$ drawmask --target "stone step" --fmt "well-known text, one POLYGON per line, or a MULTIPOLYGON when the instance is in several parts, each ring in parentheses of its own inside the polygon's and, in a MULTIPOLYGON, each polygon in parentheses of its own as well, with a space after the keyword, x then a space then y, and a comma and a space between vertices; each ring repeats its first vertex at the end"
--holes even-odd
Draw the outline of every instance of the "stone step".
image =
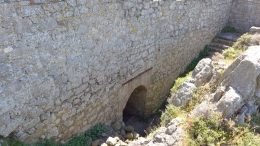
POLYGON ((219 38, 214 38, 212 42, 219 43, 229 46, 231 46, 236 42, 229 40, 227 40, 219 38))
POLYGON ((238 33, 220 33, 215 37, 218 38, 226 40, 229 40, 234 42, 238 41, 236 40, 242 35, 238 33))
POLYGON ((214 47, 209 46, 211 52, 216 52, 223 53, 224 50, 220 48, 214 47))
POLYGON ((211 42, 209 45, 209 47, 213 47, 223 49, 223 50, 228 48, 232 46, 228 46, 221 43, 211 42))

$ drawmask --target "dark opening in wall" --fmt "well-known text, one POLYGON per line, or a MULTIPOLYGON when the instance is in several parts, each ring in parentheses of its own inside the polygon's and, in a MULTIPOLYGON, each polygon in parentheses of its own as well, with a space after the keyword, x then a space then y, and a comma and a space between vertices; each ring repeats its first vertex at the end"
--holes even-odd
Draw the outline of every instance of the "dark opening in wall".
POLYGON ((133 116, 138 116, 136 117, 142 118, 144 117, 145 101, 147 91, 146 87, 141 85, 134 89, 130 96, 123 112, 123 121, 126 122, 133 116))
POLYGON ((134 89, 129 98, 124 110, 123 111, 123 121, 127 124, 125 125, 130 125, 134 127, 135 131, 139 133, 139 134, 143 136, 145 135, 144 130, 148 127, 148 123, 144 121, 145 102, 147 90, 145 87, 146 86, 138 86, 138 87, 134 89))

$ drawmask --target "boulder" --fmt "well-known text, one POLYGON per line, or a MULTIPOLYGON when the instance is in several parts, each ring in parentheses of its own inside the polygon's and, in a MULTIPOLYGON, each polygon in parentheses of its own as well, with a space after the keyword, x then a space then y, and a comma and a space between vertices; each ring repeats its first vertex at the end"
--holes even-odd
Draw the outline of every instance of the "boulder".
POLYGON ((193 95, 195 92, 197 88, 196 87, 194 84, 189 82, 190 81, 186 81, 180 85, 179 89, 175 95, 176 96, 170 98, 174 98, 172 100, 172 102, 169 99, 169 103, 173 103, 172 104, 176 106, 184 106, 193 96, 193 95))
POLYGON ((258 27, 252 26, 249 31, 250 34, 260 33, 260 27, 258 27))
POLYGON ((112 137, 110 137, 106 140, 106 144, 109 146, 115 146, 117 143, 117 139, 112 137))
POLYGON ((177 92, 172 94, 172 96, 169 100, 168 98, 168 102, 176 106, 182 106, 186 105, 188 101, 192 98, 198 87, 199 87, 210 81, 210 80, 213 75, 213 71, 212 60, 208 58, 204 58, 206 59, 202 59, 195 68, 192 74, 192 77, 189 77, 186 81, 181 84, 177 92))
POLYGON ((133 139, 134 136, 133 133, 127 133, 124 137, 128 139, 133 139))
POLYGON ((133 132, 134 131, 134 127, 130 126, 126 126, 125 128, 124 126, 124 130, 128 132, 133 132))
POLYGON ((123 136, 127 135, 126 134, 125 130, 123 129, 121 129, 120 134, 123 136))
POLYGON ((221 111, 223 115, 223 117, 228 118, 230 118, 232 114, 242 107, 243 103, 242 97, 234 88, 230 87, 229 88, 227 92, 225 92, 225 93, 222 97, 218 102, 216 105, 217 105, 217 109, 220 113, 221 111))
POLYGON ((227 118, 231 118, 237 111, 240 111, 241 115, 239 115, 239 121, 237 122, 243 123, 243 117, 249 113, 253 114, 259 106, 257 102, 260 98, 260 58, 260 46, 252 46, 234 61, 225 71, 222 75, 219 81, 219 86, 214 96, 214 101, 218 103, 216 103, 216 110, 223 113, 223 117, 227 118))
POLYGON ((136 132, 134 130, 133 135, 133 139, 138 139, 138 138, 140 135, 136 132))
POLYGON ((243 99, 247 99, 252 98, 258 86, 257 85, 257 77, 259 76, 260 72, 260 46, 251 46, 253 47, 249 47, 247 51, 242 55, 235 60, 226 70, 223 74, 220 80, 220 86, 230 86, 236 89, 238 93, 242 94, 243 99))
POLYGON ((116 131, 120 130, 121 129, 121 125, 119 121, 117 121, 117 122, 111 125, 112 129, 116 131))
POLYGON ((101 146, 109 146, 105 143, 102 143, 101 146))
POLYGON ((208 58, 204 58, 206 59, 202 59, 197 65, 194 70, 192 74, 192 78, 196 79, 195 80, 195 86, 198 87, 208 82, 211 78, 213 74, 213 71, 212 60, 208 58))

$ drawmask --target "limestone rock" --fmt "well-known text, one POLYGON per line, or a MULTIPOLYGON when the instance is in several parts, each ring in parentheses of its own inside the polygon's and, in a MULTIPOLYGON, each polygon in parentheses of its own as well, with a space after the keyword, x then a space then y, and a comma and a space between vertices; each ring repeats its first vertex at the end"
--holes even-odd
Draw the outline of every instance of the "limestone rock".
POLYGON ((172 102, 168 102, 174 104, 176 106, 183 106, 191 99, 197 88, 196 87, 194 84, 189 82, 190 81, 186 81, 182 84, 181 85, 175 96, 173 97, 172 102))
POLYGON ((115 138, 110 137, 106 140, 106 144, 109 146, 115 146, 117 143, 117 139, 115 138))
POLYGON ((138 139, 138 138, 140 135, 138 133, 134 131, 133 133, 133 137, 134 139, 138 139))
POLYGON ((196 108, 192 110, 189 115, 191 117, 201 116, 206 117, 212 113, 213 113, 214 106, 210 103, 207 102, 209 101, 205 101, 199 104, 199 105, 195 107, 196 108))
POLYGON ((127 133, 124 137, 128 139, 133 139, 134 136, 133 133, 127 133))
POLYGON ((258 27, 252 26, 249 31, 250 34, 259 33, 260 33, 260 27, 258 27))
POLYGON ((192 76, 195 80, 195 84, 197 88, 198 87, 204 84, 210 80, 213 74, 213 66, 210 64, 212 63, 211 59, 207 58, 203 59, 197 64, 197 65, 194 70, 192 74, 192 76))
POLYGON ((109 146, 105 143, 102 143, 101 146, 109 146))
POLYGON ((234 88, 230 87, 229 88, 227 92, 226 92, 217 104, 217 107, 218 111, 222 112, 223 113, 223 117, 227 118, 229 117, 235 112, 242 107, 243 103, 242 105, 242 97, 234 88))
POLYGON ((125 143, 130 144, 132 142, 130 140, 126 140, 125 143))
POLYGON ((121 129, 120 134, 123 136, 127 135, 126 134, 125 130, 123 129, 121 129))
POLYGON ((120 140, 118 143, 121 145, 119 146, 127 146, 127 143, 124 142, 120 140))
POLYGON ((121 125, 120 122, 117 121, 117 122, 111 125, 112 129, 116 131, 120 130, 121 129, 121 125))
POLYGON ((126 126, 125 128, 124 126, 124 130, 128 132, 133 132, 134 131, 134 127, 130 126, 126 126))
MULTIPOLYGON (((225 71, 220 79, 220 83, 217 91, 214 96, 214 100, 217 101, 216 106, 217 111, 222 112, 224 117, 229 118, 238 110, 242 111, 244 109, 242 113, 246 114, 247 113, 253 114, 258 107, 256 102, 258 98, 260 98, 259 94, 258 94, 260 90, 260 86, 258 85, 258 81, 260 73, 260 46, 253 46, 248 48, 248 50, 234 61, 225 71)), ((243 115, 241 115, 239 121, 243 124, 243 115)))
POLYGON ((175 105, 176 106, 184 106, 193 96, 198 87, 199 87, 210 81, 213 75, 213 71, 212 60, 208 58, 204 58, 206 59, 202 59, 195 68, 193 72, 192 77, 189 77, 186 81, 181 84, 177 92, 176 93, 172 93, 172 95, 170 99, 168 99, 168 102, 175 105))
POLYGON ((260 46, 252 46, 242 55, 235 60, 227 69, 223 74, 220 80, 220 85, 223 86, 231 86, 236 89, 238 93, 242 94, 243 99, 247 99, 253 96, 255 92, 257 85, 257 77, 259 76, 260 72, 260 50, 259 52, 260 46))

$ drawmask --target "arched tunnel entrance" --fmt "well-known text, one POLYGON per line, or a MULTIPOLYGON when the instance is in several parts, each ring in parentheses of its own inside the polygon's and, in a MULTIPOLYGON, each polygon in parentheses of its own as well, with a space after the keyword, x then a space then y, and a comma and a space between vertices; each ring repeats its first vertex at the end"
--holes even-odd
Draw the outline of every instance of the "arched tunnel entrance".
MULTIPOLYGON (((148 89, 144 88, 146 87, 141 85, 134 89, 134 90, 131 94, 127 102, 127 103, 123 112, 123 116, 128 116, 126 115, 135 116, 139 116, 137 117, 143 118, 144 116, 145 105, 145 101, 147 90, 148 89)), ((125 119, 125 117, 122 118, 125 119)))
POLYGON ((143 130, 148 127, 147 126, 147 125, 142 123, 144 120, 144 116, 146 97, 147 90, 145 86, 141 85, 134 89, 134 90, 131 94, 127 102, 124 110, 123 111, 123 121, 128 125, 130 125, 134 127, 139 134, 143 135, 145 134, 143 130))

